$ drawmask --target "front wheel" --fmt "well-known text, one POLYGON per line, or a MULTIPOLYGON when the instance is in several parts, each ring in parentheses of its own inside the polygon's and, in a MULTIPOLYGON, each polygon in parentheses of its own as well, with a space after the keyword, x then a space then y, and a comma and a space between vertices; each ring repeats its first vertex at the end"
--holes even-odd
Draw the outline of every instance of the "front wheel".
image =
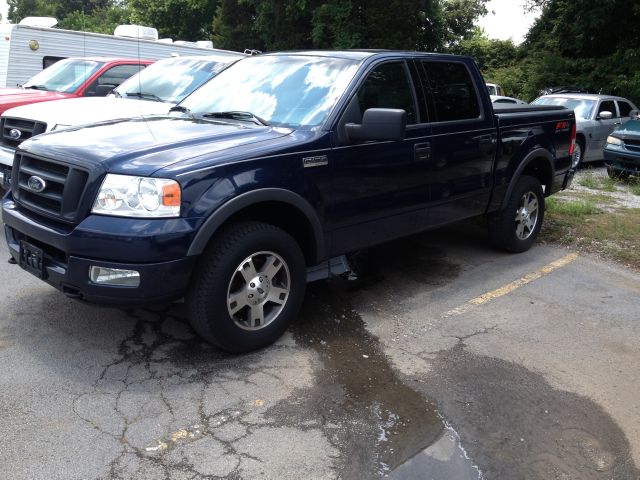
POLYGON ((214 239, 204 254, 202 261, 194 274, 191 287, 186 299, 190 322, 198 334, 209 342, 227 351, 238 353, 250 351, 271 344, 281 336, 300 309, 306 284, 306 271, 304 257, 298 244, 289 234, 272 225, 256 222, 245 222, 231 225, 220 232, 214 239))
POLYGON ((493 245, 501 249, 516 253, 523 252, 529 249, 534 243, 541 228, 544 216, 545 201, 541 185, 538 179, 523 175, 518 181, 510 196, 505 209, 490 216, 488 226, 490 239, 493 245))
POLYGON ((572 159, 571 167, 577 170, 581 165, 583 161, 584 153, 585 148, 584 143, 581 139, 577 139, 575 144, 572 159))

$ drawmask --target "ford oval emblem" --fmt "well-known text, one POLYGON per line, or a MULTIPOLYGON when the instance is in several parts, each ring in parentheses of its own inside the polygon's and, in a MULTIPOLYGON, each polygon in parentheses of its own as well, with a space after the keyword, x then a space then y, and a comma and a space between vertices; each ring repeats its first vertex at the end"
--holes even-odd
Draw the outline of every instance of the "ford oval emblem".
POLYGON ((39 193, 43 191, 46 187, 46 182, 41 178, 37 176, 31 176, 28 180, 27 184, 29 189, 34 192, 39 193))
POLYGON ((19 129, 14 129, 16 128, 9 130, 9 135, 11 138, 16 140, 20 138, 22 133, 19 129))

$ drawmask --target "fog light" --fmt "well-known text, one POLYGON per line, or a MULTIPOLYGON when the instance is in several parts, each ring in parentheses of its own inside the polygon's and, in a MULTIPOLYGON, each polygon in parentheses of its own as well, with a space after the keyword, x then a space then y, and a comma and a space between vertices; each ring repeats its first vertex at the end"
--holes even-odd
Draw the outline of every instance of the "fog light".
POLYGON ((138 271, 92 266, 90 268, 90 278, 93 283, 104 285, 138 287, 140 283, 140 275, 138 271))

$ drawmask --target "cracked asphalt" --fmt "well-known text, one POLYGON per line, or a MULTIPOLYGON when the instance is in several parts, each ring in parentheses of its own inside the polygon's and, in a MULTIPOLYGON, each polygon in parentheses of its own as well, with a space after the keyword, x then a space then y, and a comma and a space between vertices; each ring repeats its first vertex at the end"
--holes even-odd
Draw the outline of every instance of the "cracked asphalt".
MULTIPOLYGON (((550 245, 538 245, 525 254, 509 255, 489 249, 482 230, 469 223, 387 244, 356 256, 359 280, 338 279, 310 284, 301 316, 284 337, 272 347, 248 355, 231 356, 200 342, 185 322, 182 304, 130 310, 101 308, 72 301, 15 266, 0 262, 3 293, 0 308, 0 475, 4 480, 105 479, 367 479, 385 476, 398 479, 640 479, 640 274, 580 255, 554 269, 544 268, 571 253, 550 245)), ((9 257, 2 243, 0 259, 9 257)))

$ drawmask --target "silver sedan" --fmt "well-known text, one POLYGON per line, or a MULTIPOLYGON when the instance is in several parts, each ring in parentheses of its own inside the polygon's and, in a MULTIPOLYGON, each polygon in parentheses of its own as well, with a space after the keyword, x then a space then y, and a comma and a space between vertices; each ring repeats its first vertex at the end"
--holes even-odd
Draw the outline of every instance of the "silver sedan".
POLYGON ((604 95, 573 93, 575 94, 561 94, 541 96, 532 102, 532 104, 550 105, 560 105, 574 110, 576 117, 576 128, 577 132, 576 145, 574 153, 574 164, 578 165, 582 162, 603 160, 603 147, 609 134, 619 125, 628 120, 631 111, 638 108, 626 98, 604 95))

